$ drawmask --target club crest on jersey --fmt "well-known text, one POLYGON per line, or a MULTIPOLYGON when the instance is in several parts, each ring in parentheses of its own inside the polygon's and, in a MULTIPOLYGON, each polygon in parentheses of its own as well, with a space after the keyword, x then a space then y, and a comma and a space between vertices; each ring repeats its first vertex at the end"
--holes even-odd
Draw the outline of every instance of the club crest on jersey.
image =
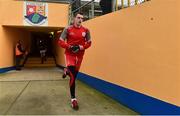
POLYGON ((84 32, 82 32, 82 36, 85 37, 86 35, 86 33, 84 32))
POLYGON ((47 21, 47 5, 46 3, 32 2, 26 2, 24 3, 25 5, 25 10, 24 8, 25 12, 24 12, 25 14, 24 15, 25 21, 31 25, 41 25, 47 21))
POLYGON ((74 35, 74 32, 70 32, 69 35, 74 35))

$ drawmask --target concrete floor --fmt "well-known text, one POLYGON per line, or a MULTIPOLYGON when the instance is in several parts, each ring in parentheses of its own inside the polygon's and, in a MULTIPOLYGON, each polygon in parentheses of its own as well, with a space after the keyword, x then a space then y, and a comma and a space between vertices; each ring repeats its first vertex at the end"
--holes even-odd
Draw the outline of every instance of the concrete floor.
POLYGON ((59 68, 28 68, 21 71, 11 71, 7 73, 0 74, 0 115, 137 115, 137 113, 118 103, 107 96, 101 93, 81 82, 77 81, 77 89, 76 93, 79 104, 79 111, 74 111, 70 106, 70 102, 69 86, 69 78, 63 79, 61 78, 62 72, 59 68))

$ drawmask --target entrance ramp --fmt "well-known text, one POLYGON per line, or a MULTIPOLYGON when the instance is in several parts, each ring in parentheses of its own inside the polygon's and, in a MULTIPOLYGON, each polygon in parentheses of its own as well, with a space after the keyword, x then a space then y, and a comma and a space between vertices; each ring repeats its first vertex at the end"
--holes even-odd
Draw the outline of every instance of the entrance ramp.
POLYGON ((104 115, 102 114, 111 115, 117 115, 138 114, 133 111, 120 104, 108 97, 102 94, 83 83, 77 80, 76 92, 78 101, 80 107, 78 111, 74 111, 70 106, 69 85, 69 78, 62 79, 62 71, 58 68, 28 68, 21 71, 11 71, 7 73, 1 74, 0 79, 0 92, 1 90, 0 99, 0 115, 104 115))

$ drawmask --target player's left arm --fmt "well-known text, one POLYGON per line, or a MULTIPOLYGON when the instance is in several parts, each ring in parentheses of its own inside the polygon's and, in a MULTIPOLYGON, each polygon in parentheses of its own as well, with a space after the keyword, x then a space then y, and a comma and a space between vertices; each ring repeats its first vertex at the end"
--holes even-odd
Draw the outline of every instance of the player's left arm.
POLYGON ((83 45, 80 45, 80 50, 84 50, 89 48, 90 47, 92 42, 91 41, 91 37, 90 32, 87 28, 86 33, 86 37, 85 38, 86 40, 85 45, 81 46, 83 45))

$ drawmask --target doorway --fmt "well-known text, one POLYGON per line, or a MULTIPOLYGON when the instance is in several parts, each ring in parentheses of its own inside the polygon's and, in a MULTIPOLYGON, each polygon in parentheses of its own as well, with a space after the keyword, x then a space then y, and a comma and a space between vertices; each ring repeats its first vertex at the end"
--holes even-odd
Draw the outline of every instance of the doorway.
POLYGON ((27 60, 25 64, 25 67, 37 67, 52 66, 56 66, 56 62, 54 54, 53 44, 53 40, 54 38, 52 33, 48 32, 31 32, 31 41, 29 54, 27 60), (42 58, 42 45, 44 50, 45 49, 44 55, 42 58))

